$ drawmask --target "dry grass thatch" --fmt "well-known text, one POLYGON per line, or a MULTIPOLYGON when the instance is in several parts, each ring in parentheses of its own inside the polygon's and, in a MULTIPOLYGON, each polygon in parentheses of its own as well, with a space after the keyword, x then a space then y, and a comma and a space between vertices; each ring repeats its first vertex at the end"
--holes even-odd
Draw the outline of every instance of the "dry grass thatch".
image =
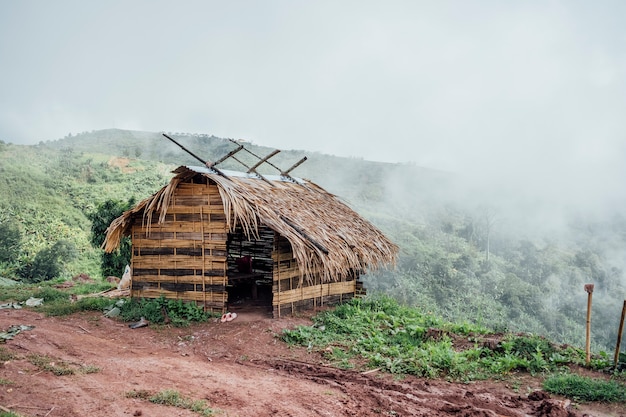
POLYGON ((129 234, 133 218, 143 216, 145 226, 150 224, 153 215, 159 215, 160 222, 164 221, 168 205, 177 186, 200 174, 217 184, 227 216, 227 227, 232 231, 239 223, 250 237, 255 237, 259 224, 264 224, 289 240, 303 277, 310 278, 314 271, 321 271, 323 282, 332 282, 349 275, 354 271, 364 271, 376 269, 386 264, 395 264, 398 248, 383 233, 334 196, 315 184, 307 181, 297 183, 286 181, 265 181, 249 175, 221 176, 203 167, 179 167, 169 184, 112 222, 108 229, 104 249, 109 253, 118 247, 122 236, 129 234))

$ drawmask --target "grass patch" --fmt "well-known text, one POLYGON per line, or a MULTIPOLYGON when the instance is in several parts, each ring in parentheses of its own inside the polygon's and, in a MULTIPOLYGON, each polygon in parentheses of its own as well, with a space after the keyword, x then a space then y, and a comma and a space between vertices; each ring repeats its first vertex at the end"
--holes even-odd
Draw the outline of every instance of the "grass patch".
POLYGON ((14 353, 3 347, 0 347, 0 362, 5 362, 11 360, 18 358, 17 357, 14 353))
POLYGON ((151 394, 149 391, 145 390, 134 390, 127 392, 125 395, 126 398, 131 398, 138 399, 147 400, 150 398, 151 394))
POLYGON ((132 390, 134 391, 127 392, 125 396, 128 398, 135 398, 145 400, 157 404, 169 406, 189 410, 202 416, 214 416, 219 410, 212 409, 204 400, 193 400, 183 396, 175 390, 164 390, 157 393, 153 394, 145 390, 132 390))
POLYGON ((626 402, 626 385, 616 381, 592 378, 573 374, 561 375, 553 376, 545 380, 543 385, 545 390, 551 393, 561 395, 582 402, 591 402, 595 401, 610 402, 626 402))
POLYGON ((168 300, 162 296, 155 299, 141 299, 133 298, 126 302, 120 306, 120 318, 125 321, 137 321, 142 317, 154 324, 164 324, 169 323, 176 327, 187 327, 193 322, 204 322, 214 316, 210 313, 204 312, 203 309, 194 303, 181 300, 168 300))
POLYGON ((0 411, 0 417, 22 417, 22 415, 12 412, 10 412, 0 411))
POLYGON ((0 378, 0 385, 13 385, 14 383, 13 381, 2 378, 0 378))
POLYGON ((78 373, 87 374, 100 372, 98 367, 91 365, 76 366, 69 363, 58 358, 56 358, 46 355, 32 354, 27 356, 27 360, 41 370, 50 372, 57 376, 72 375, 78 373))
POLYGON ((100 372, 100 368, 96 366, 92 365, 84 365, 79 369, 80 373, 85 374, 89 374, 96 373, 100 372))
POLYGON ((57 376, 70 375, 74 374, 75 370, 66 362, 59 359, 48 356, 48 355, 31 354, 27 356, 27 360, 41 370, 50 372, 57 376))
POLYGON ((364 359, 369 367, 382 369, 393 374, 407 374, 431 378, 443 377, 452 380, 467 381, 505 376, 516 371, 526 371, 532 374, 557 371, 561 367, 584 358, 584 352, 571 348, 559 348, 543 338, 530 335, 493 335, 485 328, 467 323, 460 324, 447 322, 436 316, 403 306, 389 297, 355 299, 332 310, 324 312, 314 317, 314 324, 283 331, 280 338, 289 344, 305 346, 311 351, 319 351, 328 360, 337 366, 346 367, 350 361, 362 363, 364 359), (486 338, 496 339, 497 344, 489 346, 485 343, 486 338))
POLYGON ((89 283, 78 284, 73 287, 63 290, 52 287, 55 282, 48 282, 35 285, 21 285, 10 287, 4 287, 0 299, 1 301, 11 300, 18 303, 22 303, 31 298, 43 298, 43 304, 33 308, 49 316, 61 316, 70 315, 82 311, 101 311, 112 302, 109 298, 101 297, 84 297, 75 302, 70 302, 70 296, 97 293, 111 288, 111 284, 107 282, 89 283))
POLYGON ((111 304, 111 299, 104 297, 85 297, 87 298, 82 298, 71 304, 67 299, 53 301, 48 303, 44 301, 44 304, 37 309, 49 316, 64 316, 69 315, 83 311, 103 311, 107 306, 111 304))

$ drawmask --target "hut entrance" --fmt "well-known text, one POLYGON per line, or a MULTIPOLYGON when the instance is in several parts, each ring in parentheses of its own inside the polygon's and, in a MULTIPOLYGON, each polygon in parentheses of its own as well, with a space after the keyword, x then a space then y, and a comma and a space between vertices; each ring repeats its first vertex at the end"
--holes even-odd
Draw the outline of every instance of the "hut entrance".
POLYGON ((259 240, 249 240, 241 227, 237 227, 234 232, 228 234, 227 248, 228 254, 228 270, 227 274, 228 280, 227 290, 228 294, 228 309, 236 311, 253 311, 265 313, 272 313, 272 290, 273 268, 272 252, 274 241, 274 230, 260 225, 258 232, 259 240))

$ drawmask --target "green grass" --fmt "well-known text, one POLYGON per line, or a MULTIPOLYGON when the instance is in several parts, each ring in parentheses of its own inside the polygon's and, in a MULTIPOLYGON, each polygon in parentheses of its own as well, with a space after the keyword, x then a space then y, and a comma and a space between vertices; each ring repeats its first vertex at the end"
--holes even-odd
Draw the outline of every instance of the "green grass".
POLYGON ((626 403, 626 385, 613 380, 607 380, 587 377, 574 374, 552 376, 545 380, 543 384, 545 390, 548 392, 568 397, 581 402, 591 402, 595 401, 608 402, 621 402, 626 403))
POLYGON ((54 358, 47 355, 31 354, 27 356, 27 360, 41 370, 50 372, 57 376, 70 375, 74 374, 75 370, 68 363, 57 358, 54 358))
POLYGON ((161 296, 160 298, 152 299, 141 299, 133 298, 123 304, 120 308, 120 316, 123 321, 137 321, 142 317, 154 324, 164 324, 168 319, 170 324, 176 327, 187 327, 193 322, 204 322, 212 317, 211 313, 204 312, 203 309, 194 303, 188 302, 181 300, 168 300, 161 296))
POLYGON ((557 347, 544 338, 525 334, 491 335, 488 329, 476 325, 452 323, 418 309, 405 307, 388 297, 355 299, 332 310, 324 312, 314 317, 314 324, 283 331, 281 339, 290 344, 306 346, 308 350, 322 352, 323 356, 336 366, 345 367, 352 361, 353 365, 365 361, 368 367, 377 368, 395 374, 409 374, 423 377, 467 381, 506 376, 516 372, 525 372, 546 374, 557 371, 569 363, 578 363, 584 356, 580 349, 557 347), (490 346, 485 343, 486 338, 499 340, 496 346, 490 346))
POLYGON ((0 411, 0 417, 22 417, 21 415, 13 412, 8 412, 0 411))
POLYGON ((55 280, 53 281, 27 285, 23 284, 15 286, 3 288, 0 295, 0 301, 22 303, 31 298, 43 298, 43 304, 37 307, 33 307, 34 310, 44 313, 49 316, 60 316, 73 314, 82 311, 103 311, 111 302, 110 298, 100 297, 88 297, 82 298, 75 302, 70 302, 71 295, 80 295, 101 292, 111 288, 111 284, 107 282, 85 283, 80 283, 66 289, 60 289, 54 288, 54 284, 60 284, 64 280, 55 280))
POLYGON ((3 347, 0 347, 0 362, 4 362, 12 360, 17 358, 17 356, 12 352, 3 347))
POLYGON ((72 375, 78 373, 87 374, 100 372, 98 367, 91 365, 84 365, 76 366, 58 358, 52 357, 48 355, 35 354, 31 354, 26 357, 26 359, 42 371, 50 372, 57 376, 72 375))
POLYGON ((193 400, 185 397, 175 390, 164 390, 157 393, 153 394, 145 390, 144 390, 126 392, 126 398, 134 398, 146 400, 152 403, 164 405, 189 410, 202 416, 212 416, 219 412, 219 411, 212 408, 203 400, 193 400))

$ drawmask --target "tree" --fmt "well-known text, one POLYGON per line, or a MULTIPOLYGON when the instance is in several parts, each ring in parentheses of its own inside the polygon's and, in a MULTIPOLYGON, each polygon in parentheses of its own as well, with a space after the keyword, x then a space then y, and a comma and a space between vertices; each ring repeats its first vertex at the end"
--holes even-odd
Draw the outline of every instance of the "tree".
MULTIPOLYGON (((108 200, 98 205, 95 211, 87 215, 92 222, 91 233, 91 242, 94 247, 101 247, 106 237, 106 231, 112 221, 121 215, 125 211, 134 205, 134 197, 127 202, 116 200, 108 200)), ((103 276, 120 276, 126 265, 130 263, 131 253, 131 243, 129 238, 123 238, 117 251, 110 253, 102 253, 101 258, 101 265, 103 276)))
POLYGON ((19 255, 21 248, 22 234, 17 224, 8 221, 0 222, 0 262, 11 262, 19 255))
POLYGON ((38 282, 50 280, 56 278, 61 274, 64 263, 76 254, 76 249, 72 242, 65 240, 58 240, 55 244, 48 248, 39 251, 35 256, 33 263, 24 267, 21 274, 26 281, 33 282, 38 282))

